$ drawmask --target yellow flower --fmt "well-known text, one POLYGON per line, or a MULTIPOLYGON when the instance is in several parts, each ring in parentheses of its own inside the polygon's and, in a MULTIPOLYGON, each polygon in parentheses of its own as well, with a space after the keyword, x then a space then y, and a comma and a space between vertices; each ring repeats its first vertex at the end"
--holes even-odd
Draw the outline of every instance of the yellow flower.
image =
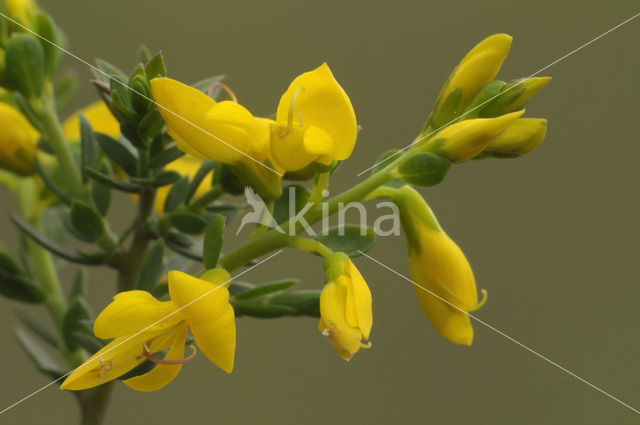
POLYGON ((432 150, 441 155, 456 163, 465 161, 474 157, 483 151, 488 146, 492 139, 502 132, 502 131, 524 114, 524 110, 500 116, 495 118, 480 118, 470 119, 458 122, 451 125, 442 130, 434 136, 433 141, 425 146, 427 150, 432 150))
MULTIPOLYGON (((83 108, 79 113, 83 115, 91 125, 93 131, 103 133, 115 139, 120 139, 120 124, 103 101, 97 101, 83 108)), ((79 118, 78 114, 74 114, 62 123, 64 134, 69 142, 76 142, 80 140, 81 136, 79 118)))
POLYGON ((8 170, 21 175, 28 175, 35 172, 34 158, 37 148, 37 142, 39 138, 39 133, 20 112, 8 104, 0 102, 0 168, 8 170))
POLYGON ((479 302, 474 275, 465 255, 458 246, 441 228, 431 210, 419 193, 409 186, 404 186, 397 190, 394 199, 399 208, 403 227, 407 236, 411 279, 420 287, 413 285, 416 295, 425 315, 440 334, 450 341, 458 344, 471 345, 473 337, 473 330, 467 313, 480 308, 484 303, 486 298, 479 302))
POLYGON ((9 17, 18 21, 24 24, 28 22, 36 7, 35 1, 31 0, 5 0, 7 13, 9 17))
POLYGON ((450 76, 438 98, 434 111, 438 112, 449 95, 455 90, 460 87, 462 90, 462 101, 460 106, 462 110, 468 105, 482 87, 494 79, 509 51, 513 38, 506 34, 496 34, 486 38, 469 51, 450 76))
POLYGON ((157 300, 147 292, 138 290, 119 293, 114 297, 114 301, 101 312, 94 324, 94 332, 98 338, 113 340, 70 374, 62 384, 61 389, 80 390, 97 386, 115 379, 132 369, 146 359, 158 363, 150 372, 122 381, 128 386, 139 391, 152 391, 162 388, 177 376, 183 363, 192 357, 184 359, 185 339, 190 328, 196 343, 208 359, 228 373, 233 369, 236 336, 234 312, 229 302, 229 295, 226 285, 229 281, 229 274, 224 269, 214 269, 207 272, 207 281, 195 278, 179 271, 169 271, 169 289, 171 300, 163 302, 157 300), (169 350, 163 359, 156 358, 153 354, 165 350, 169 350))
POLYGON ((214 161, 230 165, 235 174, 247 185, 252 186, 264 200, 275 199, 281 194, 280 180, 281 169, 270 159, 270 120, 255 117, 244 107, 232 101, 217 102, 198 90, 175 80, 167 78, 157 78, 150 81, 154 99, 160 105, 158 109, 168 126, 168 132, 175 140, 179 149, 198 158, 214 161))
MULTIPOLYGON (((164 170, 170 170, 175 171, 184 176, 188 176, 193 178, 202 165, 203 161, 199 159, 187 154, 165 166, 164 170)), ((157 212, 160 213, 164 210, 164 205, 169 192, 172 186, 162 186, 156 190, 156 194, 154 207, 157 212)), ((196 190, 195 195, 196 198, 205 194, 212 187, 213 173, 209 173, 208 177, 202 181, 196 190)))
POLYGON ((302 74, 295 79, 281 98, 277 109, 276 120, 277 124, 271 134, 271 150, 275 161, 287 171, 297 171, 314 162, 329 165, 332 161, 347 159, 353 151, 357 135, 357 126, 355 114, 349 97, 335 79, 325 62, 315 70, 302 74))
POLYGON ((371 343, 362 343, 368 340, 372 324, 372 299, 370 291, 362 276, 348 257, 342 253, 336 253, 329 256, 325 261, 327 283, 321 292, 320 299, 320 308, 321 318, 319 322, 319 329, 323 335, 328 337, 332 346, 343 359, 348 360, 361 348, 369 348, 371 343))
POLYGON ((522 118, 509 125, 505 130, 492 140, 486 148, 485 152, 493 156, 502 157, 517 157, 530 152, 539 146, 546 134, 547 124, 546 119, 522 118))

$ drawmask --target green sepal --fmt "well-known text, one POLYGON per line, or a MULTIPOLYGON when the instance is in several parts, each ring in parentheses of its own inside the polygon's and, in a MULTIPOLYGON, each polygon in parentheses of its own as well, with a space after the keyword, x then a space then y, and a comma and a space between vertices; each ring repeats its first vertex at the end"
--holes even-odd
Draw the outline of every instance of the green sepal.
POLYGON ((479 91, 465 110, 463 114, 463 119, 470 119, 480 117, 485 107, 487 107, 496 98, 506 84, 504 81, 496 80, 487 84, 479 91))
POLYGON ((451 124, 454 120, 458 118, 462 111, 463 87, 456 87, 447 97, 440 108, 430 119, 431 123, 430 127, 437 130, 444 126, 451 124))
POLYGON ((22 33, 12 35, 8 42, 5 51, 5 75, 11 85, 24 95, 27 99, 34 99, 40 97, 43 88, 45 77, 45 61, 43 48, 39 41, 34 37, 30 35, 22 33))
POLYGON ((162 239, 158 239, 152 244, 147 253, 141 270, 140 277, 137 285, 137 289, 149 292, 153 292, 156 285, 161 276, 165 273, 166 269, 164 263, 164 252, 165 246, 162 239))
POLYGON ((443 181, 451 165, 449 160, 440 156, 427 152, 422 152, 411 156, 405 161, 399 165, 398 172, 402 178, 407 182, 419 186, 433 186, 438 184, 443 181))
POLYGON ((323 244, 333 251, 337 252, 341 252, 352 258, 360 255, 364 252, 368 251, 375 245, 375 233, 372 228, 366 227, 362 228, 355 225, 345 225, 331 228, 326 231, 327 234, 319 234, 313 237, 313 239, 323 244), (364 229, 364 235, 361 234, 364 229))
POLYGON ((205 269, 211 269, 216 267, 218 262, 223 242, 223 237, 225 222, 225 217, 220 214, 214 214, 207 225, 203 243, 203 261, 205 269))

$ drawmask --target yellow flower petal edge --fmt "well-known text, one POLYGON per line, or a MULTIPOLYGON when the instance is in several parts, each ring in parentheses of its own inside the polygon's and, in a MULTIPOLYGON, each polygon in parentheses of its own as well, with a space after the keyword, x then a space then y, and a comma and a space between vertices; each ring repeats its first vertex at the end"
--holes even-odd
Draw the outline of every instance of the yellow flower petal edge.
POLYGON ((344 160, 350 156, 354 148, 357 135, 357 124, 354 110, 348 95, 335 79, 328 65, 324 62, 320 67, 296 77, 282 96, 277 109, 276 118, 277 125, 272 132, 271 149, 275 161, 287 171, 298 171, 324 155, 323 162, 328 163, 334 160, 344 160), (314 135, 305 135, 311 128, 314 135))
POLYGON ((320 314, 319 329, 324 336, 328 337, 330 344, 343 359, 350 360, 360 348, 368 348, 370 344, 362 341, 368 341, 372 325, 372 299, 370 291, 362 276, 347 256, 342 253, 336 253, 328 257, 325 261, 327 283, 321 292, 320 299, 320 314))

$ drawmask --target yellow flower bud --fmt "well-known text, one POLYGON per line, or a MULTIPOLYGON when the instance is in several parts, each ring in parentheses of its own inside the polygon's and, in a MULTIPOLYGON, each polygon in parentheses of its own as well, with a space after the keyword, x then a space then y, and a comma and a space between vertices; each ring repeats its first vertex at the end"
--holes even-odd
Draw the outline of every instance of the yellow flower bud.
POLYGON ((525 111, 519 111, 493 118, 483 118, 469 119, 452 124, 441 131, 434 137, 433 142, 426 145, 426 150, 432 150, 441 155, 456 163, 462 162, 471 159, 480 153, 486 148, 493 138, 499 134, 508 126, 517 120, 525 111))
POLYGON ((20 23, 24 24, 28 23, 35 10, 37 6, 35 1, 31 0, 5 0, 7 13, 9 17, 20 22, 20 23))
POLYGON ((517 157, 530 152, 539 146, 546 134, 547 124, 546 119, 522 118, 509 125, 505 130, 492 140, 486 148, 485 152, 493 156, 502 157, 517 157))
POLYGON ((277 108, 276 125, 271 134, 271 149, 275 162, 288 171, 297 171, 314 162, 329 165, 332 161, 347 159, 353 151, 357 135, 357 126, 355 114, 350 100, 346 93, 335 79, 328 65, 325 63, 316 69, 302 74, 295 79, 283 95, 277 108))
POLYGON ((436 330, 449 341, 459 344, 471 345, 473 337, 473 330, 467 312, 473 311, 481 307, 485 300, 479 302, 474 275, 465 255, 455 242, 443 231, 433 213, 421 195, 408 185, 396 190, 393 198, 399 208, 403 227, 407 235, 411 278, 418 286, 414 286, 415 293, 424 313, 436 330))
POLYGON ((494 79, 509 51, 512 41, 512 37, 506 34, 496 34, 486 38, 469 51, 452 73, 447 81, 438 98, 434 111, 437 114, 443 104, 451 93, 459 87, 462 88, 461 110, 467 106, 482 87, 494 79))
POLYGON ((35 172, 34 155, 35 157, 39 137, 39 133, 20 112, 9 105, 4 103, 0 103, 0 168, 8 170, 21 175, 28 175, 35 172))
POLYGON ((319 322, 319 329, 323 335, 328 337, 332 346, 344 360, 350 360, 360 348, 369 348, 371 344, 362 342, 368 340, 372 324, 372 299, 370 291, 362 276, 348 257, 342 253, 336 253, 329 256, 325 261, 326 276, 327 282, 320 295, 320 308, 321 318, 319 322))
MULTIPOLYGON (((97 101, 83 108, 79 113, 83 115, 91 125, 93 131, 106 134, 115 139, 120 139, 120 124, 103 101, 97 101)), ((63 130, 66 137, 69 142, 75 142, 79 141, 81 136, 79 119, 78 114, 74 114, 62 123, 63 130)))

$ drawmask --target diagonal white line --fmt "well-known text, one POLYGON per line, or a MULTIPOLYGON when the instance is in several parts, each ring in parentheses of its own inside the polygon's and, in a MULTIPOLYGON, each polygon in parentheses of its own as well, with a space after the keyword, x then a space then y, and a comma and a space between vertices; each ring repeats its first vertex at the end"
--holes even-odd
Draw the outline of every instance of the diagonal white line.
MULTIPOLYGON (((273 254, 238 274, 232 278, 200 296, 164 317, 124 340, 120 343, 112 347, 103 354, 106 354, 124 343, 139 335, 147 330, 177 313, 188 306, 205 297, 235 279, 239 277, 281 253, 282 249, 273 254)), ((86 364, 87 362, 84 363, 60 377, 37 390, 17 401, 0 411, 0 415, 6 412, 14 407, 39 393, 54 384, 58 382, 86 364)))
POLYGON ((438 132, 442 129, 477 109, 483 106, 498 97, 517 87, 532 78, 536 76, 558 63, 610 33, 616 30, 624 25, 640 16, 640 12, 629 18, 578 47, 535 72, 502 92, 501 92, 471 109, 465 112, 457 118, 448 122, 440 127, 423 136, 417 138, 410 144, 379 162, 362 171, 356 175, 358 177, 370 170, 382 164, 404 152, 412 146, 438 132))
POLYGON ((639 415, 640 411, 619 399, 571 371, 555 362, 512 337, 501 331, 488 323, 465 311, 437 294, 425 288, 398 272, 363 252, 358 249, 358 252, 376 263, 419 288, 434 296, 454 308, 466 314, 472 319, 483 325, 538 357, 561 370, 585 384, 627 408, 639 415))
POLYGON ((159 108, 161 108, 171 114, 213 138, 221 142, 227 146, 260 165, 281 176, 284 175, 265 164, 259 161, 228 143, 220 138, 209 132, 173 111, 159 104, 144 94, 132 88, 126 84, 112 77, 98 68, 64 48, 35 32, 6 15, 0 12, 0 15, 25 30, 53 46, 87 66, 119 84, 147 100, 151 102, 159 108))

